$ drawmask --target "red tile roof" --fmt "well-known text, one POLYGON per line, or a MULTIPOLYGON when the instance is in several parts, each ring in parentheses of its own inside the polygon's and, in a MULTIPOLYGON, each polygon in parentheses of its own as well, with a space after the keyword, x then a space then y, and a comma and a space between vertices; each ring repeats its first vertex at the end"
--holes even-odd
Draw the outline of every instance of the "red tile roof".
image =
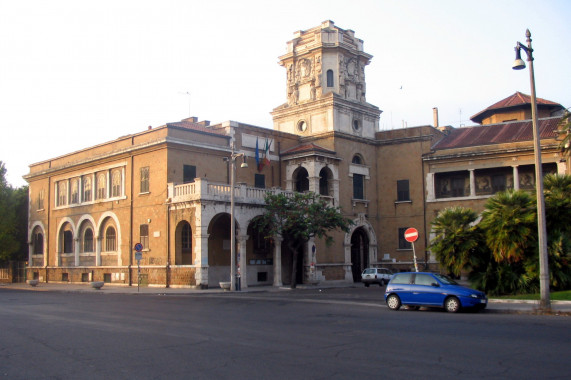
MULTIPOLYGON (((479 122, 486 117, 484 114, 489 113, 493 113, 492 111, 528 105, 532 106, 531 105, 531 96, 524 94, 520 92, 517 92, 512 95, 488 107, 484 110, 479 112, 471 117, 470 119, 475 122, 479 122)), ((540 98, 537 98, 536 100, 538 107, 544 106, 554 108, 559 108, 563 109, 563 105, 562 107, 561 104, 540 98)))
MULTIPOLYGON (((525 120, 523 121, 517 121, 460 128, 452 129, 449 134, 432 146, 434 150, 448 149, 477 146, 528 141, 532 141, 533 137, 532 120, 525 120)), ((539 119, 538 124, 540 139, 556 138, 558 136, 557 129, 561 116, 548 118, 539 119)))
POLYGON ((302 153, 309 152, 320 152, 330 154, 335 154, 335 151, 332 151, 312 143, 305 143, 307 144, 302 144, 291 148, 283 152, 282 151, 282 155, 286 155, 302 153))

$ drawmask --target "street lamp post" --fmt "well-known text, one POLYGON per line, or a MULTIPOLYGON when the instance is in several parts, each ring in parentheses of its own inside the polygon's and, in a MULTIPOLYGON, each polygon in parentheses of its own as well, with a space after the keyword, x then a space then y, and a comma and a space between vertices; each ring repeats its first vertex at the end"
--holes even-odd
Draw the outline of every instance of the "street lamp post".
POLYGON ((231 201, 230 212, 231 221, 230 225, 231 231, 230 235, 231 245, 231 257, 230 290, 233 291, 237 290, 236 275, 236 255, 235 216, 235 176, 236 168, 235 164, 238 157, 243 157, 243 161, 240 167, 243 168, 247 168, 246 156, 242 153, 235 153, 234 146, 234 142, 232 142, 232 147, 231 156, 223 159, 226 161, 230 161, 230 197, 231 201))
POLYGON ((518 42, 515 47, 516 59, 513 65, 513 70, 520 70, 525 68, 525 63, 521 58, 520 50, 522 49, 526 52, 529 65, 531 94, 532 116, 532 123, 534 143, 535 172, 536 182, 537 209, 538 229, 539 255, 539 262, 540 272, 539 276, 540 284, 540 293, 541 297, 540 304, 541 309, 546 310, 550 310, 549 275, 546 223, 542 168, 541 151, 541 145, 538 128, 537 113, 537 106, 535 85, 531 39, 531 34, 528 28, 526 34, 527 47, 518 42))

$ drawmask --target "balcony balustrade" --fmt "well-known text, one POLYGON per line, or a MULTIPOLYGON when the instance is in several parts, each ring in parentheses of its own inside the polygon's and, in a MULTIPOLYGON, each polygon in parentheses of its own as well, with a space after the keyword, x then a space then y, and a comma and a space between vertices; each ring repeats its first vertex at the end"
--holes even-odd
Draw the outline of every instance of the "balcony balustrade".
MULTIPOLYGON (((168 198, 170 203, 176 203, 192 201, 213 201, 230 202, 231 188, 229 184, 211 182, 203 178, 196 178, 194 182, 178 185, 171 183, 168 184, 168 198)), ((289 196, 294 193, 275 188, 271 189, 258 188, 247 186, 243 183, 235 184, 234 191, 235 201, 241 203, 261 205, 265 205, 265 198, 266 194, 271 194, 275 195, 281 193, 285 194, 289 196)))

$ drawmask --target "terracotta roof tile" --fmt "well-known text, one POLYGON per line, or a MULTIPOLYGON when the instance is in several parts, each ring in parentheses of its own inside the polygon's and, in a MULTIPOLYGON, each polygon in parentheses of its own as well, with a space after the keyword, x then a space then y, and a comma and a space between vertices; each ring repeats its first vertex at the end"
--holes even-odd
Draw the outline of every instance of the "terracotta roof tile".
MULTIPOLYGON (((448 135, 433 145, 433 149, 438 150, 496 144, 521 142, 533 140, 532 120, 525 120, 523 121, 517 121, 460 128, 452 129, 448 135)), ((556 138, 558 134, 556 131, 561 117, 553 117, 538 120, 540 139, 556 138)))
MULTIPOLYGON (((491 111, 515 107, 529 105, 531 105, 531 96, 518 91, 512 95, 492 105, 472 116, 470 120, 477 122, 484 118, 484 114, 491 111)), ((538 106, 550 106, 556 108, 558 107, 563 108, 560 104, 552 101, 546 100, 541 98, 537 98, 536 101, 538 106)))

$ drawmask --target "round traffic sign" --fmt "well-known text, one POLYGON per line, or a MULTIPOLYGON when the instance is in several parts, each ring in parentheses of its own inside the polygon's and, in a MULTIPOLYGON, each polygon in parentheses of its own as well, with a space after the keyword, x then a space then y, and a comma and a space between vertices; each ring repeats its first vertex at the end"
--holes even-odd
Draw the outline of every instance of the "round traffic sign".
POLYGON ((405 240, 409 242, 415 242, 418 238, 418 233, 417 229, 413 228, 407 228, 409 229, 405 230, 404 235, 405 240))
POLYGON ((141 252, 143 249, 143 245, 140 243, 136 243, 134 247, 135 251, 137 252, 141 252))

